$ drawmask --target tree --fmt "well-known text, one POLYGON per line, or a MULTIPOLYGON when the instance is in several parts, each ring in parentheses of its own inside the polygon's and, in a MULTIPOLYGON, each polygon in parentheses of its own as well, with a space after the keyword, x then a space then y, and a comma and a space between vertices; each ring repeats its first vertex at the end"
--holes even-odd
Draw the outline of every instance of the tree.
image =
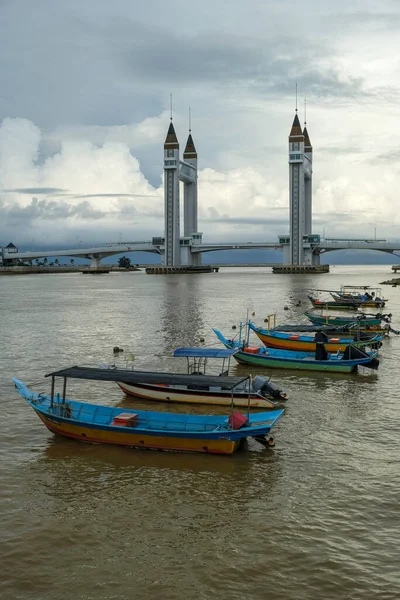
POLYGON ((121 268, 129 269, 131 265, 131 259, 125 256, 122 256, 118 261, 118 266, 121 268))
POLYGON ((47 262, 48 262, 47 258, 45 257, 43 261, 43 263, 46 267, 47 266, 47 262))
POLYGON ((59 259, 56 258, 54 262, 55 265, 58 266, 59 266, 59 259))
POLYGON ((75 261, 73 260, 75 259, 71 259, 70 262, 70 263, 73 267, 75 261))

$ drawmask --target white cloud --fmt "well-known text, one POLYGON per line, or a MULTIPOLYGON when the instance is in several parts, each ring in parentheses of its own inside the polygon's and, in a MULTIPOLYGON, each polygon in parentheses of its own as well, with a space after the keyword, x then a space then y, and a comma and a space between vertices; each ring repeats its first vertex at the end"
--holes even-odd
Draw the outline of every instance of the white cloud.
MULTIPOLYGON (((5 240, 12 239, 22 243, 28 238, 47 245, 75 241, 76 235, 85 242, 103 242, 117 239, 117 234, 129 240, 149 238, 163 232, 163 185, 160 172, 159 184, 155 186, 148 182, 126 142, 106 141, 100 145, 77 137, 76 132, 64 141, 58 132, 61 150, 41 161, 39 151, 41 140, 40 130, 27 119, 4 119, 0 129, 0 196, 4 216, 0 231, 5 240)), ((288 190, 286 157, 283 149, 268 162, 224 170, 205 168, 199 171, 199 227, 208 239, 276 241, 276 235, 288 231, 288 190)), ((363 154, 356 149, 351 161, 334 152, 322 154, 314 174, 314 231, 322 233, 324 228, 330 236, 371 236, 376 226, 380 236, 397 237, 398 216, 396 182, 398 167, 390 161, 376 160, 372 163, 363 159, 363 154)), ((148 129, 157 131, 156 138, 160 137, 160 123, 169 124, 164 115, 131 126, 133 136, 148 129)), ((119 128, 114 132, 109 129, 109 139, 118 139, 119 128)), ((162 166, 162 144, 159 142, 159 161, 162 166)), ((140 134, 136 139, 140 148, 140 134)))
POLYGON ((67 3, 42 0, 27 21, 23 3, 0 3, 0 113, 7 116, 0 129, 0 200, 2 215, 0 233, 4 239, 27 238, 64 243, 81 238, 105 241, 120 236, 141 239, 163 233, 162 147, 168 123, 169 92, 173 92, 175 124, 182 151, 186 140, 188 105, 192 106, 194 139, 199 155, 199 225, 208 239, 276 239, 277 234, 288 230, 288 191, 287 138, 293 117, 295 81, 299 83, 299 106, 308 98, 308 128, 314 148, 314 230, 334 236, 368 236, 376 226, 380 237, 398 237, 397 189, 400 149, 397 135, 399 112, 397 101, 400 84, 397 43, 400 26, 400 6, 391 0, 360 0, 350 5, 344 1, 312 0, 300 9, 296 0, 239 3, 233 0, 227 13, 225 5, 206 0, 195 9, 179 0, 138 4, 125 0, 110 3, 103 0, 71 0, 67 3), (218 25, 223 19, 223 34, 218 25), (177 29, 175 15, 180 15, 177 29))

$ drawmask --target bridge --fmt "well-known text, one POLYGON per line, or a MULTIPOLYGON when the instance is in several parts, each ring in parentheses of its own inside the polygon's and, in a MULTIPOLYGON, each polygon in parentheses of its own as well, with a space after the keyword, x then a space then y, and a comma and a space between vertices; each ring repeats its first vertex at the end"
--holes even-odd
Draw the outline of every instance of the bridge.
MULTIPOLYGON (((28 251, 24 252, 10 251, 4 254, 5 258, 10 258, 13 260, 26 261, 54 257, 68 257, 90 259, 92 268, 99 268, 102 258, 120 254, 127 254, 131 252, 148 252, 156 254, 163 255, 165 251, 165 244, 154 244, 152 240, 142 242, 123 242, 103 244, 97 247, 68 249, 69 250, 35 251, 28 251)), ((219 250, 244 249, 262 249, 266 248, 279 249, 279 244, 266 242, 254 243, 249 243, 239 244, 200 244, 191 246, 191 253, 204 253, 219 250)))
POLYGON ((203 243, 203 233, 198 232, 198 216, 197 193, 198 174, 197 169, 197 155, 190 129, 182 161, 179 156, 179 144, 172 121, 172 115, 164 146, 164 237, 154 237, 149 241, 112 242, 93 247, 82 247, 63 250, 31 251, 20 252, 11 242, 4 248, 0 248, 0 264, 10 265, 18 261, 28 261, 50 257, 75 257, 89 259, 92 268, 99 268, 102 259, 110 256, 135 252, 147 252, 160 255, 164 265, 176 268, 180 266, 199 266, 201 262, 201 255, 210 251, 241 249, 282 249, 284 258, 283 263, 288 266, 320 266, 320 256, 335 250, 374 250, 393 254, 400 250, 400 242, 394 243, 384 240, 326 238, 322 240, 320 235, 312 233, 312 180, 313 150, 306 126, 301 127, 296 108, 296 112, 289 138, 289 233, 278 237, 277 241, 226 243, 203 243), (183 238, 180 229, 180 181, 184 190, 183 207, 183 238))

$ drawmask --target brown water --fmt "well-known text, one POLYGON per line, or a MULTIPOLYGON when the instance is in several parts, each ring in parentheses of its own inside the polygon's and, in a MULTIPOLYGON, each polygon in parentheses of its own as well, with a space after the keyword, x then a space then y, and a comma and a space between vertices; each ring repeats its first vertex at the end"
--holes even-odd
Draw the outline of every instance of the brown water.
MULTIPOLYGON (((1 330, 0 389, 2 416, 0 423, 0 599, 121 600, 126 598, 155 599, 248 599, 301 600, 316 599, 387 600, 400 598, 399 558, 400 498, 400 427, 399 378, 400 336, 385 341, 379 372, 364 370, 357 375, 306 374, 274 371, 272 379, 290 392, 286 413, 276 431, 276 449, 267 450, 254 443, 245 452, 229 457, 151 452, 92 445, 55 438, 17 394, 10 381, 11 375, 33 383, 35 391, 48 391, 49 383, 42 375, 62 366, 113 361, 112 348, 117 345, 133 351, 138 368, 184 370, 185 363, 170 357, 178 345, 215 344, 212 325, 230 335, 232 325, 245 318, 247 307, 256 312, 255 322, 262 323, 268 313, 277 311, 280 321, 297 320, 307 307, 306 290, 317 286, 335 289, 343 283, 376 285, 390 276, 389 267, 335 267, 329 275, 313 276, 272 275, 267 269, 226 269, 217 274, 185 276, 147 276, 143 273, 115 274, 93 277, 76 274, 2 277, 0 281, 1 330)), ((132 406, 114 384, 97 384, 75 381, 69 388, 71 398, 132 406)), ((384 286, 394 325, 400 327, 400 289, 384 286)))

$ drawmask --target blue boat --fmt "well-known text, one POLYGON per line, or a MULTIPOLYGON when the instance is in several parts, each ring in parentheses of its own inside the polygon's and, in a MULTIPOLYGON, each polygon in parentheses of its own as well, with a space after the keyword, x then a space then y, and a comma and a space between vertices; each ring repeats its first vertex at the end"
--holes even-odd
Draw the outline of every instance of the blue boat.
MULTIPOLYGON (((11 378, 19 393, 34 410, 49 430, 53 433, 84 442, 122 445, 137 448, 197 452, 220 454, 231 454, 240 448, 246 438, 251 437, 266 446, 272 445, 273 441, 269 434, 285 411, 280 410, 243 415, 235 411, 223 416, 183 414, 117 408, 66 399, 67 378, 72 378, 107 381, 116 381, 116 376, 120 380, 122 374, 107 370, 83 367, 72 367, 48 374, 52 379, 51 391, 49 395, 34 392, 19 379, 11 378), (62 396, 54 393, 55 377, 62 377, 64 382, 62 396)), ((221 377, 200 377, 181 375, 182 381, 189 379, 195 383, 196 379, 213 383, 215 379, 225 379, 221 377)), ((126 373, 123 378, 133 382, 142 381, 144 376, 132 371, 126 373)), ((230 378, 229 385, 233 386, 247 378, 241 377, 230 378)), ((165 373, 152 378, 153 383, 165 381, 165 373)), ((176 375, 172 378, 176 381, 176 375)))
POLYGON ((348 345, 344 353, 327 354, 323 342, 318 344, 318 333, 316 334, 317 348, 315 352, 304 352, 251 346, 247 343, 239 342, 232 339, 227 339, 219 330, 213 329, 219 340, 227 348, 239 348, 238 352, 234 354, 235 360, 240 363, 252 365, 259 367, 319 371, 342 372, 348 373, 356 370, 358 366, 363 366, 376 370, 379 366, 378 351, 365 352, 358 348, 348 345))

